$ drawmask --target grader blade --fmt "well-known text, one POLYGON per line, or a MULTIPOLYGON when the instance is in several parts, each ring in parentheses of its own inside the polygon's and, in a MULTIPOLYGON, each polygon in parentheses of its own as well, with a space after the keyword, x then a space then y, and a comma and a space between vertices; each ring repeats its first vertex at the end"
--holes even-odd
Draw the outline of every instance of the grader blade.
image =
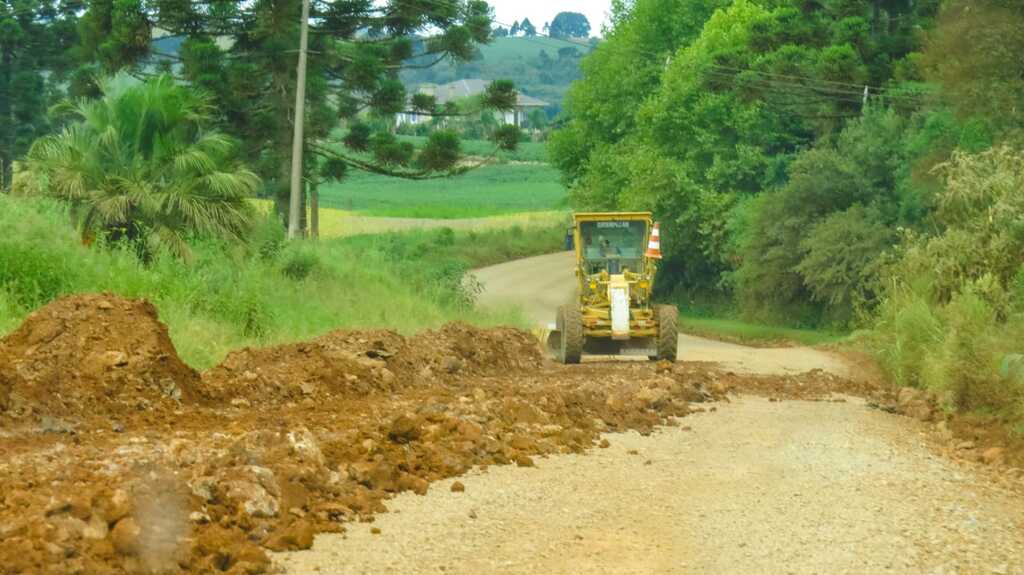
POLYGON ((562 332, 558 330, 556 324, 552 323, 545 329, 541 333, 538 338, 542 342, 543 342, 548 352, 557 357, 561 350, 562 336, 562 332))

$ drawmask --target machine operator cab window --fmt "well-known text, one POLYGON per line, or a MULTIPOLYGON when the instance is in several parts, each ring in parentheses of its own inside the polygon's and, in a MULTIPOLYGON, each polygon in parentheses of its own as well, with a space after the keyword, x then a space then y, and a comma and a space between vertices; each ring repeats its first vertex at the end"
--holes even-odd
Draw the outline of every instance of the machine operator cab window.
POLYGON ((613 275, 622 273, 626 269, 636 272, 641 270, 646 236, 646 225, 644 221, 597 221, 581 223, 582 252, 588 274, 596 274, 605 271, 613 275))

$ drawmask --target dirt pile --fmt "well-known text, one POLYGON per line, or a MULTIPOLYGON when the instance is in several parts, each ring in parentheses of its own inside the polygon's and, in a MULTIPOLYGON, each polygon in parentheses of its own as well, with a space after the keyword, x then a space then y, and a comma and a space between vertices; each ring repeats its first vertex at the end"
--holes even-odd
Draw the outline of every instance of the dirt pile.
POLYGON ((466 375, 396 387, 395 393, 323 396, 319 401, 192 409, 173 427, 130 427, 122 434, 99 431, 74 437, 47 435, 0 437, 0 450, 6 457, 0 476, 0 563, 18 572, 51 568, 56 571, 99 573, 144 570, 156 566, 171 572, 261 572, 270 566, 265 551, 308 548, 315 532, 340 531, 348 521, 372 521, 387 499, 402 491, 427 492, 434 480, 458 475, 477 465, 513 464, 528 467, 544 455, 582 451, 595 445, 601 432, 635 429, 645 433, 690 411, 690 401, 711 395, 647 364, 614 366, 548 367, 515 377, 466 375))
POLYGON ((763 396, 775 400, 840 401, 846 396, 857 396, 867 398, 879 398, 888 397, 888 389, 878 381, 869 379, 855 380, 843 377, 818 369, 791 375, 740 375, 732 372, 713 369, 714 364, 703 364, 695 362, 685 362, 676 365, 673 369, 675 376, 712 391, 717 395, 736 394, 750 394, 763 396))
POLYGON ((19 328, 0 341, 0 416, 19 418, 76 419, 161 408, 173 409, 195 401, 199 375, 178 358, 165 326, 159 322, 155 308, 147 302, 108 295, 83 295, 61 299, 31 314, 19 328))
POLYGON ((410 375, 415 374, 426 379, 456 375, 498 373, 536 368, 541 365, 543 358, 538 341, 529 334, 512 328, 495 328, 485 330, 460 322, 446 324, 441 330, 428 330, 420 333, 410 339, 407 346, 397 355, 393 362, 396 369, 410 375))
POLYGON ((219 365, 203 374, 203 394, 213 400, 232 401, 242 405, 246 402, 283 403, 303 400, 314 401, 337 395, 364 395, 375 392, 393 392, 399 384, 395 373, 388 368, 388 361, 406 346, 405 339, 396 333, 388 331, 336 331, 309 342, 261 348, 248 348, 232 353, 219 365))
POLYGON ((421 386, 467 376, 509 372, 536 367, 543 361, 535 339, 523 332, 508 328, 482 329, 462 323, 451 323, 436 331, 427 331, 408 339, 392 331, 337 331, 308 342, 261 348, 249 348, 229 354, 223 363, 203 374, 202 394, 211 400, 243 406, 257 402, 273 404, 322 401, 332 397, 355 397, 378 393, 392 393, 404 387, 421 386))
POLYGON ((540 456, 583 451, 599 444, 600 433, 629 430, 647 433, 735 390, 806 397, 843 391, 844 382, 821 373, 791 378, 746 378, 693 364, 599 363, 568 367, 545 362, 533 337, 512 329, 479 329, 460 323, 408 338, 386 331, 338 331, 306 343, 239 351, 201 377, 180 363, 151 305, 105 296, 85 296, 62 300, 36 313, 0 345, 6 411, 22 417, 72 413, 83 417, 76 434, 40 433, 39 427, 0 427, 0 565, 10 572, 145 572, 260 573, 270 568, 267 550, 308 549, 316 532, 341 531, 349 521, 372 521, 392 495, 406 490, 425 494, 433 481, 459 475, 473 467, 506 464, 531 467, 540 456), (144 415, 165 406, 173 417, 155 418, 144 415), (90 421, 87 411, 108 416, 90 421), (111 429, 113 417, 125 424, 111 429))

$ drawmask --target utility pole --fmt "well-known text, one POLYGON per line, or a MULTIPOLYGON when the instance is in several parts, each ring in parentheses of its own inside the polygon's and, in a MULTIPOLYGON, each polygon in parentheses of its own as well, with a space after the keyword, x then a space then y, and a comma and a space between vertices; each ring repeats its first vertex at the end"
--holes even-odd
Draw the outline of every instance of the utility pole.
POLYGON ((305 103, 309 13, 310 9, 310 0, 303 0, 300 33, 300 44, 297 75, 296 100, 294 120, 294 126, 290 192, 288 239, 295 239, 299 234, 303 171, 304 127, 304 113, 305 103))

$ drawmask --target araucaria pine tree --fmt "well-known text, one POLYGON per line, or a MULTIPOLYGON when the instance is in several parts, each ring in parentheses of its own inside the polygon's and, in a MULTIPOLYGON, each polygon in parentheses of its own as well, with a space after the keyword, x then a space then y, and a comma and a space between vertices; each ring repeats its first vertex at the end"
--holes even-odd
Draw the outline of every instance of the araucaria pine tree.
MULTIPOLYGON (((422 178, 459 169, 459 139, 448 133, 437 133, 419 150, 391 135, 395 114, 407 112, 439 116, 466 112, 441 108, 432 96, 408 94, 397 75, 412 58, 428 55, 438 62, 444 59, 469 60, 475 53, 475 45, 491 39, 491 10, 486 2, 475 0, 390 0, 384 3, 367 0, 312 0, 306 98, 304 178, 316 182, 341 179, 349 167, 404 178, 422 178)), ((84 18, 88 19, 100 10, 114 10, 119 16, 110 20, 109 38, 119 39, 99 46, 96 56, 120 64, 129 59, 142 71, 159 61, 192 85, 212 95, 223 129, 241 141, 245 158, 261 176, 282 215, 287 212, 300 25, 301 0, 153 0, 95 0, 84 18), (182 40, 177 55, 148 49, 145 60, 136 53, 138 38, 149 38, 154 30, 162 30, 182 40)), ((506 109, 514 106, 515 94, 510 82, 494 82, 480 105, 506 109)), ((512 141, 519 134, 507 134, 512 141)))

